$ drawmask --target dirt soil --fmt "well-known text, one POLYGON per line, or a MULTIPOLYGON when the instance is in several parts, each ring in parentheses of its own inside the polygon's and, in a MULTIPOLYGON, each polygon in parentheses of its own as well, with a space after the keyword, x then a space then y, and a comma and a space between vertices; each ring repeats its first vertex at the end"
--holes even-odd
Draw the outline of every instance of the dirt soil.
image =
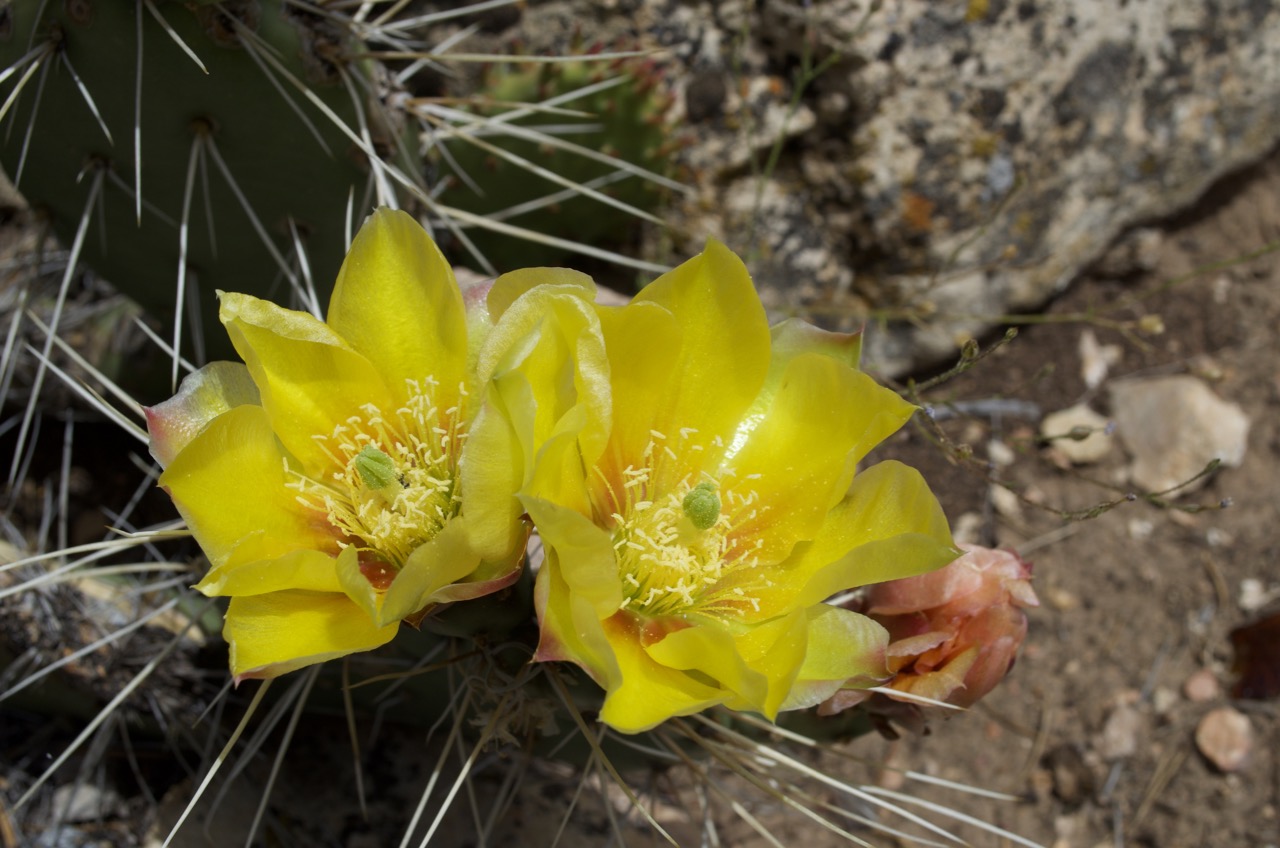
MULTIPOLYGON (((1280 846, 1280 711, 1275 700, 1233 700, 1232 629, 1265 617, 1280 597, 1280 431, 1273 416, 1280 404, 1280 265, 1272 254, 1189 277, 1191 270, 1248 256, 1280 240, 1280 157, 1222 184, 1189 215, 1161 225, 1150 271, 1090 276, 1024 326, 1017 339, 923 396, 930 405, 1008 399, 1030 402, 1046 413, 1084 401, 1106 414, 1110 387, 1123 377, 1192 373, 1208 381, 1218 395, 1241 406, 1252 422, 1243 466, 1221 470, 1204 488, 1164 507, 1126 498, 1126 454, 1119 444, 1096 465, 1064 469, 1034 439, 1036 421, 1015 416, 968 415, 940 420, 944 449, 925 436, 930 428, 907 429, 883 450, 922 468, 956 525, 978 541, 1016 548, 1033 563, 1041 607, 1030 611, 1030 631, 1020 660, 1007 682, 968 714, 932 721, 929 734, 891 742, 865 737, 848 750, 872 763, 870 778, 831 752, 814 761, 832 771, 898 788, 901 768, 1009 794, 1014 800, 992 800, 909 782, 902 791, 939 802, 1046 846, 1280 846), (1207 713, 1228 704, 1246 716, 1251 732, 1248 757, 1229 774, 1210 764, 1197 747, 1194 731, 1207 713), (1087 390, 1081 371, 1080 338, 1087 329, 1122 353, 1101 387, 1087 390), (1025 497, 1020 502, 995 493, 988 477, 1007 481, 1025 497), (1095 518, 1063 520, 1059 512, 1081 512, 1117 501, 1095 518), (972 446, 972 460, 953 458, 960 445, 972 446)), ((336 767, 318 752, 343 757, 344 727, 316 724, 284 774, 279 820, 329 834, 314 844, 378 845, 402 826, 420 789, 423 766, 412 742, 390 734, 370 757, 375 816, 387 827, 362 825, 349 790, 349 760, 336 767), (411 774, 398 773, 391 762, 418 761, 411 774)), ((540 826, 553 833, 573 781, 535 771, 509 817, 509 844, 532 844, 540 826)), ((743 800, 786 845, 844 844, 816 826, 745 795, 743 800)), ((586 801, 565 845, 607 844, 606 817, 586 801)), ((79 829, 95 837, 55 844, 135 844, 136 829, 127 824, 79 829)), ((720 821, 721 845, 748 846, 768 844, 727 810, 720 821)), ((10 716, 0 742, 14 751, 17 736, 46 732, 29 717, 10 716)), ((668 797, 663 804, 695 840, 692 800, 668 797)), ((175 777, 161 816, 175 816, 193 783, 175 777)), ((962 823, 955 830, 975 845, 1012 844, 962 823)), ((137 822, 154 819, 154 805, 135 797, 123 806, 137 822)), ((254 789, 247 796, 222 823, 252 817, 254 789)), ((3 790, 12 803, 13 774, 40 763, 6 764, 3 790)), ((637 829, 634 844, 660 844, 637 829)), ((207 844, 196 828, 189 844, 207 844)), ((9 842, 0 817, 0 846, 9 842)), ((879 845, 892 839, 862 834, 879 845)))
MULTIPOLYGON (((922 468, 955 523, 964 512, 977 513, 979 541, 1014 547, 1033 563, 1041 607, 1030 611, 1030 630, 1022 656, 1008 681, 969 714, 933 724, 931 735, 883 745, 882 756, 895 765, 1022 797, 1018 803, 961 801, 954 793, 924 793, 1048 846, 1272 846, 1280 844, 1280 714, 1276 700, 1233 700, 1231 630, 1273 612, 1280 585, 1280 341, 1280 263, 1273 254, 1187 278, 1190 271, 1248 256, 1280 241, 1280 158, 1275 158, 1221 185, 1189 215, 1163 225, 1154 269, 1121 279, 1099 275, 1083 280, 1045 311, 1049 322, 1025 326, 1015 341, 926 396, 929 401, 1011 398, 1035 402, 1045 414, 1084 401, 1106 414, 1110 387, 1119 378, 1188 373, 1205 378, 1221 398, 1241 405, 1251 422, 1244 464, 1221 472, 1203 489, 1163 509, 1142 501, 1124 502, 1094 519, 1065 522, 1050 511, 992 495, 984 474, 1010 482, 1029 499, 1058 510, 1088 510, 1132 491, 1124 481, 1126 454, 1117 446, 1097 465, 1061 470, 1032 440, 1034 424, 1025 420, 961 417, 940 425, 954 444, 973 446, 972 463, 950 462, 918 433, 903 434, 889 450, 922 468), (1244 713, 1252 730, 1250 753, 1240 770, 1226 774, 1209 763, 1196 747, 1195 730, 1206 714, 1226 704, 1244 713), (1081 374, 1080 336, 1087 329, 1123 353, 1100 388, 1088 391, 1081 374), (1157 315, 1165 329, 1161 335, 1119 333, 1106 322, 1134 322, 1157 315), (988 447, 993 439, 1012 449, 1015 460, 1005 467, 988 447), (1189 504, 1216 506, 1227 500, 1229 508, 1187 513, 1189 504), (1142 294, 1139 306, 1122 306, 1142 294)), ((1005 844, 974 832, 974 844, 1005 844)))

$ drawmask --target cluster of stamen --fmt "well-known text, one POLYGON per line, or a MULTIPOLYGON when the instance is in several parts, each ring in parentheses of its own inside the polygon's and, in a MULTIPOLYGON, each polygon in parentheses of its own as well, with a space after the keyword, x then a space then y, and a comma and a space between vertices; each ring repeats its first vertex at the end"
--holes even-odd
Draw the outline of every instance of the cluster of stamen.
MULTIPOLYGON (((613 547, 624 594, 622 608, 648 616, 678 615, 684 613, 739 614, 759 610, 758 600, 751 596, 751 588, 769 583, 758 567, 756 554, 764 540, 744 538, 734 530, 755 520, 762 508, 751 485, 739 486, 733 471, 722 471, 718 481, 708 477, 667 482, 662 466, 679 455, 677 451, 704 451, 692 428, 683 428, 674 440, 655 430, 641 456, 642 466, 629 465, 623 472, 621 493, 608 486, 612 502, 613 547)), ((709 445, 715 451, 724 449, 718 436, 709 445)))
POLYGON ((386 563, 398 571, 417 547, 433 538, 460 509, 460 496, 456 480, 459 455, 466 436, 459 407, 440 410, 433 403, 436 382, 429 378, 425 382, 409 381, 409 400, 389 416, 372 404, 361 407, 361 412, 336 425, 331 433, 313 436, 333 465, 326 478, 316 480, 297 474, 292 485, 298 492, 297 501, 321 514, 344 537, 339 546, 353 545, 372 558, 386 563))

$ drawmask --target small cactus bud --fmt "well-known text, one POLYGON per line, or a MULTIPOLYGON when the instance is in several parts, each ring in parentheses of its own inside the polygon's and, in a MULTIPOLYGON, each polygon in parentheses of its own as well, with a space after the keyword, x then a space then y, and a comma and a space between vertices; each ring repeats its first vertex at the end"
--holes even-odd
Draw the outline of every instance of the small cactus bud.
POLYGON ((699 530, 706 530, 713 526, 719 518, 721 507, 721 502, 714 483, 704 481, 692 488, 685 496, 682 503, 683 512, 693 525, 699 530))

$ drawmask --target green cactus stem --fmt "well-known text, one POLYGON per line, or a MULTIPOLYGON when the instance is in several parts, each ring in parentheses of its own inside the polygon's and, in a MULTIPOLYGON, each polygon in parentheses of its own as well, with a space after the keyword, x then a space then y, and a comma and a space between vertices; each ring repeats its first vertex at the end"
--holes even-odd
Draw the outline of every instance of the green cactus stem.
POLYGON ((368 205, 366 155, 316 104, 353 127, 362 126, 362 90, 370 87, 361 65, 345 61, 350 39, 342 29, 283 0, 237 0, 216 5, 149 0, 16 0, 0 10, 0 67, 11 69, 0 87, 0 101, 8 105, 0 147, 0 162, 33 207, 67 243, 86 215, 92 217, 82 255, 89 266, 158 317, 174 315, 179 278, 194 293, 186 309, 199 309, 207 352, 221 357, 230 353, 216 319, 215 289, 243 291, 288 300, 290 287, 302 291, 309 275, 322 305, 346 248, 348 205, 353 202, 358 217, 368 205), (87 203, 97 173, 102 173, 100 199, 87 203))
MULTIPOLYGON (((555 103, 560 112, 531 112, 494 130, 480 121, 446 141, 448 153, 440 163, 454 178, 441 200, 454 206, 496 220, 588 245, 619 244, 627 242, 639 217, 659 208, 666 190, 660 180, 622 171, 615 165, 536 138, 539 133, 602 153, 661 178, 672 172, 671 154, 679 147, 667 116, 673 99, 663 86, 661 72, 652 60, 632 57, 599 62, 587 56, 580 60, 552 62, 529 61, 485 66, 473 111, 478 117, 496 117, 520 104, 555 103), (590 197, 577 192, 570 186, 584 186, 599 194, 590 197), (560 177, 558 181, 536 172, 530 165, 560 177), (601 202, 600 194, 618 201, 618 206, 601 202)), ((504 234, 469 229, 469 236, 499 270, 562 261, 565 253, 561 248, 522 242, 504 234)))

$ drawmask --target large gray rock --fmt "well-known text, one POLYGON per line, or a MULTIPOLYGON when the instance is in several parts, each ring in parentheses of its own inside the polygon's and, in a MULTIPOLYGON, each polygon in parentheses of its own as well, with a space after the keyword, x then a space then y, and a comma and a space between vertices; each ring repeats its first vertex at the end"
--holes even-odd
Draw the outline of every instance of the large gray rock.
POLYGON ((789 191, 805 198, 818 239, 857 276, 847 304, 936 316, 923 326, 902 322, 872 333, 867 356, 894 374, 951 352, 957 336, 977 331, 987 323, 981 317, 1037 306, 1066 286, 1128 227, 1184 209, 1224 174, 1259 159, 1280 140, 1280 5, 1247 0, 1201 3, 1167 0, 1121 3, 1057 0, 932 3, 891 0, 869 15, 866 0, 832 0, 800 13, 794 3, 766 2, 765 22, 751 32, 777 55, 803 52, 805 13, 814 21, 807 34, 819 60, 834 50, 845 57, 814 82, 816 125, 796 149, 795 168, 778 170, 789 191))
POLYGON ((1100 258, 1122 232, 1187 208, 1220 176, 1258 160, 1280 140, 1280 4, 1255 0, 1133 0, 952 0, 812 0, 552 0, 524 7, 517 25, 490 36, 495 50, 516 34, 532 50, 564 50, 575 26, 590 40, 624 38, 618 45, 660 48, 691 145, 684 153, 697 193, 665 216, 673 226, 650 241, 650 258, 674 262, 698 250, 707 235, 719 236, 747 258, 772 307, 850 327, 874 317, 866 352, 873 365, 895 374, 953 354, 956 339, 977 333, 1002 313, 1039 306, 1100 258), (820 69, 795 98, 804 67, 820 69))

